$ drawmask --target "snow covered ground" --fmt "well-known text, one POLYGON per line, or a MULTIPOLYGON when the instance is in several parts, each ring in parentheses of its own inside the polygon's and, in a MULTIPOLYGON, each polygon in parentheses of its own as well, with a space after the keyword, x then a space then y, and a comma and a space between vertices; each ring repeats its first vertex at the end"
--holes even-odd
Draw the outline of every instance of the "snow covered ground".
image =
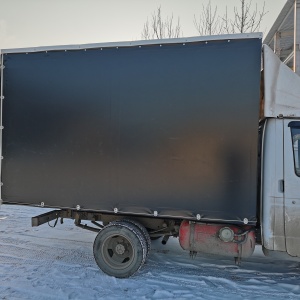
POLYGON ((300 262, 275 261, 264 257, 259 247, 255 252, 254 256, 242 262, 242 267, 236 267, 231 259, 219 259, 206 255, 190 259, 189 253, 182 250, 179 245, 177 239, 173 238, 164 246, 158 241, 153 242, 152 249, 146 263, 136 275, 128 279, 117 279, 103 274, 98 268, 94 260, 92 252, 93 241, 96 234, 76 227, 71 220, 66 220, 63 225, 58 224, 56 228, 51 228, 46 224, 36 228, 31 228, 31 217, 46 212, 46 209, 22 206, 2 205, 0 209, 0 299, 137 299, 246 299, 300 299, 300 262))

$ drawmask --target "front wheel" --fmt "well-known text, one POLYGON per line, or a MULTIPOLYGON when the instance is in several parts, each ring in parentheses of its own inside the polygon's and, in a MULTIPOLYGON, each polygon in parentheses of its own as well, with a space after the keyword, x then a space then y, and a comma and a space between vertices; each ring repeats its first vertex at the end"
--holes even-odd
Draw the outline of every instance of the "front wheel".
POLYGON ((95 238, 93 249, 95 260, 101 270, 108 275, 120 278, 124 278, 129 277, 139 270, 145 261, 147 252, 147 244, 143 235, 133 224, 125 223, 112 222, 101 230, 95 238))

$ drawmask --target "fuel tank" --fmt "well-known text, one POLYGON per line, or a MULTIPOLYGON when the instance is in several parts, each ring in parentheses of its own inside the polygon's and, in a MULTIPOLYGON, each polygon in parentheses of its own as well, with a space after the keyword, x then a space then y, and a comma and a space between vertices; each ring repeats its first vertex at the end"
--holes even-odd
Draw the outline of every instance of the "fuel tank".
POLYGON ((179 232, 179 241, 181 246, 184 250, 188 250, 192 252, 201 252, 237 258, 243 258, 250 257, 253 253, 255 246, 255 232, 253 227, 249 226, 239 226, 219 224, 208 224, 196 223, 188 221, 182 221, 179 232))

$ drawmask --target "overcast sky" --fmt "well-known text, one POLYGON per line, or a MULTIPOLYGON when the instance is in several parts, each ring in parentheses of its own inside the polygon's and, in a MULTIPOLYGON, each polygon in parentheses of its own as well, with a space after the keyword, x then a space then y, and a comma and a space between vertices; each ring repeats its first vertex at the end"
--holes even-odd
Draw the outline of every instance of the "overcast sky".
MULTIPOLYGON (((198 35, 193 23, 194 15, 198 16, 202 9, 202 5, 207 3, 207 0, 0 0, 0 49, 9 48, 54 45, 60 45, 103 42, 137 40, 141 40, 141 32, 145 22, 160 5, 164 17, 173 15, 180 18, 181 27, 184 37, 198 35)), ((265 8, 268 12, 262 23, 261 29, 266 35, 287 0, 265 0, 265 8)), ((233 7, 238 5, 240 0, 211 0, 213 6, 218 5, 218 14, 223 15, 227 6, 229 12, 233 11, 233 7)), ((258 0, 252 0, 253 9, 257 3, 260 10, 264 1, 258 0)))

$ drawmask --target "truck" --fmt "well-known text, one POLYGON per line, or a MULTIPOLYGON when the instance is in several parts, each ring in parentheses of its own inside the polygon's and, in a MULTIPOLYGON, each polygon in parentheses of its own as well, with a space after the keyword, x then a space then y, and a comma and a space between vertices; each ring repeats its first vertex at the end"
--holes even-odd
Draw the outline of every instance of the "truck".
POLYGON ((193 256, 200 252, 230 257, 238 264, 252 254, 256 245, 261 244, 264 255, 300 261, 300 78, 277 58, 270 48, 262 43, 262 33, 243 34, 96 44, 10 49, 1 50, 1 198, 3 203, 43 207, 53 209, 32 218, 32 227, 51 222, 54 226, 66 219, 73 219, 76 226, 97 232, 92 250, 100 270, 119 279, 129 277, 137 272, 144 263, 151 249, 151 240, 161 238, 164 245, 170 237, 178 237, 181 247, 193 256))

